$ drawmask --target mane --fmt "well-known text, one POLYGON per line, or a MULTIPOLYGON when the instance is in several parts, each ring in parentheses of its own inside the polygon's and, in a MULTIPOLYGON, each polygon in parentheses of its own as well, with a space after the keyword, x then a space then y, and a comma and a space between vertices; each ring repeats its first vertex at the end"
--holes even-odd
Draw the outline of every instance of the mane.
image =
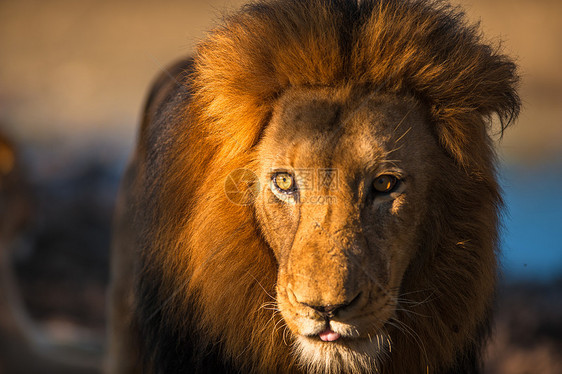
POLYGON ((258 2, 247 6, 214 31, 197 49, 195 72, 192 78, 194 86, 194 110, 200 123, 211 123, 209 130, 221 139, 235 137, 238 151, 245 151, 257 140, 274 100, 290 86, 338 86, 346 82, 370 84, 376 90, 399 93, 409 92, 427 105, 434 120, 441 142, 461 165, 477 169, 481 158, 470 145, 482 137, 482 121, 495 114, 499 117, 502 131, 517 116, 520 104, 515 88, 517 82, 516 65, 482 41, 477 25, 467 25, 460 10, 438 1, 369 0, 365 1, 336 0, 288 1, 258 2))
POLYGON ((299 0, 255 2, 226 20, 199 45, 191 67, 181 76, 180 85, 158 109, 156 117, 142 126, 139 153, 147 162, 140 172, 147 188, 138 209, 146 214, 137 218, 140 226, 138 244, 143 267, 138 272, 135 319, 144 343, 140 353, 155 372, 170 372, 191 366, 197 371, 287 372, 301 370, 292 355, 292 338, 274 304, 277 263, 259 228, 251 206, 231 205, 223 191, 225 177, 235 168, 257 169, 256 147, 278 97, 289 87, 363 85, 380 92, 412 96, 426 107, 437 138, 456 166, 450 175, 444 175, 429 224, 424 233, 425 255, 415 260, 403 281, 402 292, 412 292, 411 299, 420 301, 415 314, 398 312, 412 331, 410 337, 395 332, 390 363, 382 372, 394 373, 457 368, 468 371, 479 352, 488 328, 488 315, 495 281, 497 229, 497 214, 501 201, 494 175, 494 154, 487 132, 491 117, 498 116, 503 131, 518 114, 520 103, 516 90, 518 80, 513 62, 482 41, 476 25, 466 25, 462 12, 441 2, 409 0, 299 0), (408 359, 391 360, 395 352, 409 352, 408 359))

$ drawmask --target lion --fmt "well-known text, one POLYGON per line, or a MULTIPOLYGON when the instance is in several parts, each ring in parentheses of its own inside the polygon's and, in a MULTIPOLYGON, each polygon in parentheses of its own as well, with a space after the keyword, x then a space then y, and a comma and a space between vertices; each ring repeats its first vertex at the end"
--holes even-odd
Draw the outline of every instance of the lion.
POLYGON ((150 373, 471 373, 480 371, 482 350, 489 335, 497 271, 498 217, 502 202, 496 175, 491 120, 499 117, 502 131, 516 119, 519 109, 517 65, 497 49, 483 42, 477 26, 466 24, 462 11, 441 2, 414 0, 269 0, 252 3, 228 18, 200 43, 193 57, 178 63, 157 80, 147 100, 137 146, 123 181, 117 209, 112 254, 111 320, 107 369, 109 373, 145 372, 150 373))

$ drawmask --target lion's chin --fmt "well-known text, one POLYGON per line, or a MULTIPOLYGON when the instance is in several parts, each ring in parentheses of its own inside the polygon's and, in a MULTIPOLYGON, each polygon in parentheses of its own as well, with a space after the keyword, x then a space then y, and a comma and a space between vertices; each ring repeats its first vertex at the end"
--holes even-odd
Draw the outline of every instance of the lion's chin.
POLYGON ((299 360, 300 365, 308 372, 313 373, 329 373, 331 374, 353 372, 354 373, 368 373, 377 372, 381 361, 385 356, 388 348, 387 341, 378 336, 371 339, 362 339, 344 338, 331 342, 325 342, 315 337, 310 337, 298 335, 295 344, 295 353, 299 360))

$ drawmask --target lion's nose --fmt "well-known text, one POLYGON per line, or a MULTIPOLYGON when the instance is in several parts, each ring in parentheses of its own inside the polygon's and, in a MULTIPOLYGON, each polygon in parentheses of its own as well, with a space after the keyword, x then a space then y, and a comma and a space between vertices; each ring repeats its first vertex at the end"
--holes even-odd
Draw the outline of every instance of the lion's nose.
POLYGON ((312 305, 307 303, 301 302, 301 304, 310 308, 314 310, 322 316, 323 318, 328 319, 333 318, 336 314, 338 312, 350 306, 354 303, 359 299, 359 294, 349 302, 340 304, 318 305, 312 305))

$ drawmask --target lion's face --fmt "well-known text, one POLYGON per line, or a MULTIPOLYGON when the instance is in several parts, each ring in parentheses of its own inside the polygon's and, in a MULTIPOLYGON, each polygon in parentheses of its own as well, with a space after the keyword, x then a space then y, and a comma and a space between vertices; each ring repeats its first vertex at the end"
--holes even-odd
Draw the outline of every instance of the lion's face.
POLYGON ((418 228, 426 210, 426 197, 431 191, 432 175, 438 172, 429 160, 444 157, 419 106, 414 101, 370 92, 364 89, 346 87, 338 89, 295 89, 283 95, 274 109, 271 121, 259 145, 260 177, 263 187, 256 203, 257 214, 262 230, 278 261, 277 298, 278 306, 287 325, 296 337, 296 348, 304 364, 317 366, 329 362, 333 370, 337 370, 337 361, 349 368, 351 361, 359 367, 372 366, 379 353, 392 348, 385 327, 395 312, 401 281, 416 252, 424 249, 418 235, 418 228))

